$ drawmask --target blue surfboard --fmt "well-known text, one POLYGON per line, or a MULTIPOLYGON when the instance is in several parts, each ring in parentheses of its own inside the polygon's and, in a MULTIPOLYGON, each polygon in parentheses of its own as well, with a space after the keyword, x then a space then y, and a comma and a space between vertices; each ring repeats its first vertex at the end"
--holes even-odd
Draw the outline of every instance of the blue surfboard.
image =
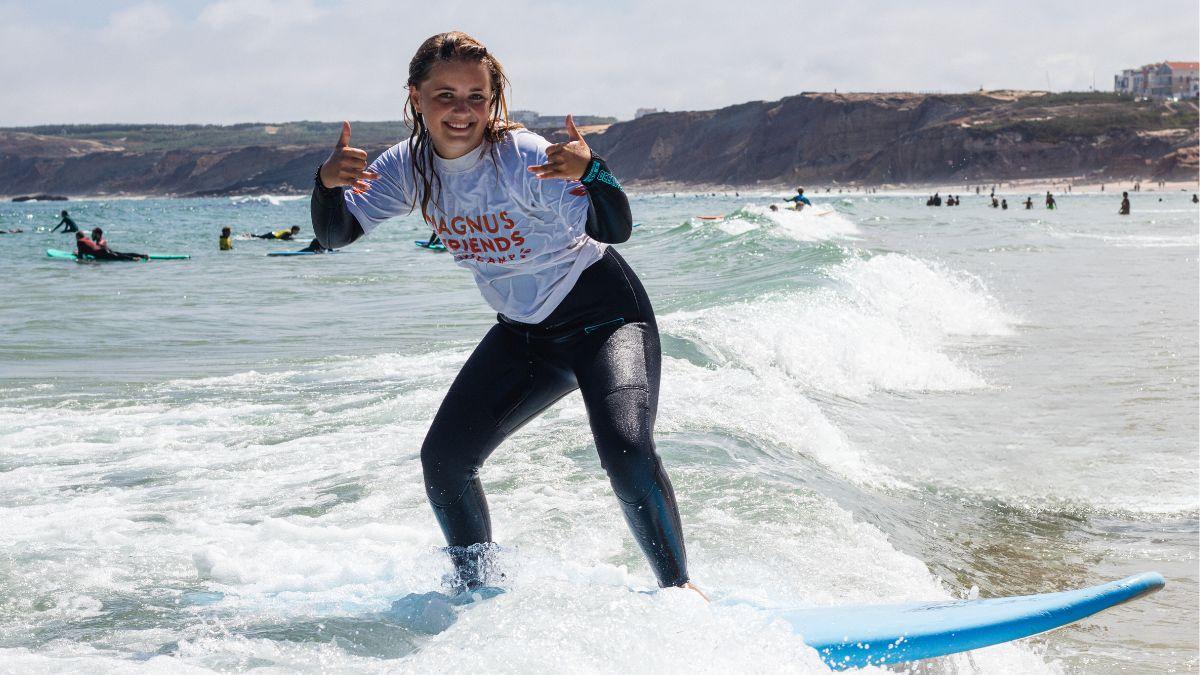
POLYGON ((441 243, 430 244, 426 241, 422 240, 413 241, 417 247, 433 251, 446 251, 447 249, 445 245, 441 243))
POLYGON ((1157 591, 1166 584, 1159 573, 1149 572, 1109 583, 1077 590, 1043 594, 988 599, 883 605, 764 610, 774 617, 785 621, 811 646, 815 648, 829 667, 838 670, 927 659, 1008 642, 1054 629, 1082 619, 1103 610, 1157 591))

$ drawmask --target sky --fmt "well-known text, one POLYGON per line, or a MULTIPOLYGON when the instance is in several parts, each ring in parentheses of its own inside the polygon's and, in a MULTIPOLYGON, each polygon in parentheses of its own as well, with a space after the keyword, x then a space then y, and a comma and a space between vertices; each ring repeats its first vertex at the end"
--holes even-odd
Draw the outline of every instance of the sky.
POLYGON ((1163 60, 1197 60, 1200 49, 1200 4, 1193 0, 1061 2, 1057 0, 985 2, 851 0, 818 2, 766 0, 604 0, 599 2, 514 0, 409 2, 397 0, 0 0, 0 42, 7 57, 0 61, 0 127, 66 123, 224 123, 304 120, 392 120, 401 118, 408 61, 424 38, 448 30, 463 30, 479 38, 504 65, 513 83, 509 109, 531 109, 546 114, 597 114, 629 119, 638 107, 704 111, 753 100, 773 100, 806 91, 897 91, 952 92, 1004 88, 1066 90, 1112 90, 1113 76, 1122 69, 1163 60))

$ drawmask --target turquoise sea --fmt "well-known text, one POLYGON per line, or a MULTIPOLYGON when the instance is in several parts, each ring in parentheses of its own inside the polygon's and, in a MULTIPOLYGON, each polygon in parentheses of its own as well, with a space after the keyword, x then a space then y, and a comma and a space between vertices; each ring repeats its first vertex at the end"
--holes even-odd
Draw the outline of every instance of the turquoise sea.
MULTIPOLYGON (((94 200, 0 205, 0 229, 25 228, 0 245, 0 672, 244 672, 820 672, 824 666, 797 636, 746 607, 704 604, 686 590, 646 594, 654 579, 627 531, 592 447, 581 399, 572 394, 503 445, 483 469, 508 593, 466 610, 443 632, 420 631, 387 614, 398 597, 437 590, 448 565, 422 488, 418 452, 425 429, 457 369, 494 319, 464 269, 411 243, 428 235, 416 216, 400 218, 338 254, 271 259, 266 252, 300 249, 310 238, 307 198, 262 197, 183 200, 94 200), (88 264, 48 259, 45 248, 71 248, 73 236, 46 232, 64 206, 82 227, 101 226, 117 250, 192 254, 189 261, 88 264), (263 232, 295 224, 304 228, 300 243, 237 239, 232 252, 217 251, 218 231, 263 232)), ((639 226, 620 250, 642 277, 658 312, 665 354, 657 443, 679 495, 693 578, 715 598, 771 607, 891 602, 1050 592, 1157 569, 1168 578, 1166 590, 1053 633, 926 664, 919 673, 1192 673, 1198 669, 1200 504, 1198 293, 1200 213, 1187 192, 1134 194, 1132 216, 1119 217, 1115 195, 1059 195, 1059 210, 988 209, 984 198, 965 194, 960 207, 930 208, 919 194, 820 194, 806 213, 768 211, 771 195, 637 194, 632 203, 639 226)))

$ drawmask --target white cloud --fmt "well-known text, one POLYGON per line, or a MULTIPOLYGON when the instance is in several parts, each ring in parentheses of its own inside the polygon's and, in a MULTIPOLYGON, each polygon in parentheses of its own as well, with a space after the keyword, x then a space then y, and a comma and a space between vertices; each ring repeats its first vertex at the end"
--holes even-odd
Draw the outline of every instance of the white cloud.
POLYGON ((10 57, 1 61, 0 126, 68 122, 215 122, 400 118, 408 61, 423 38, 456 28, 476 35, 503 61, 513 79, 513 106, 551 113, 578 112, 630 116, 635 108, 708 109, 750 100, 770 100, 804 91, 966 91, 981 87, 1043 88, 1048 70, 1054 89, 1085 89, 1093 82, 1106 90, 1119 69, 1161 59, 1195 59, 1200 10, 1193 1, 1171 0, 1150 6, 1110 0, 1085 4, 1053 0, 980 3, 799 2, 784 6, 772 0, 656 1, 615 0, 587 5, 540 0, 405 2, 391 0, 165 0, 128 6, 93 26, 39 4, 2 4, 0 39, 10 57))
POLYGON ((108 23, 101 32, 101 38, 111 43, 140 44, 162 36, 172 29, 174 22, 170 12, 157 3, 147 2, 118 11, 111 15, 108 23))

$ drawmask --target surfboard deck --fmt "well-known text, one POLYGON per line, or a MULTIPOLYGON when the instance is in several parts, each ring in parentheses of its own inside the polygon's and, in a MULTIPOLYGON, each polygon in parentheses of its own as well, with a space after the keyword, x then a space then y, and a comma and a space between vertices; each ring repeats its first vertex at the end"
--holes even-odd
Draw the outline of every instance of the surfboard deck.
MULTIPOLYGON (((55 249, 46 249, 46 253, 48 257, 56 259, 61 259, 80 260, 74 252, 55 249)), ((152 253, 147 255, 150 260, 179 260, 190 259, 190 255, 184 254, 166 254, 152 253)), ((99 262, 124 262, 122 261, 112 261, 105 259, 96 259, 90 256, 85 256, 83 260, 99 262)))
POLYGON ((1072 623, 1101 611, 1155 592, 1166 584, 1161 574, 1149 572, 1089 588, 1044 594, 987 599, 882 605, 765 610, 771 615, 786 622, 811 646, 816 649, 828 666, 836 670, 920 660, 986 647, 1038 634, 1072 623))

